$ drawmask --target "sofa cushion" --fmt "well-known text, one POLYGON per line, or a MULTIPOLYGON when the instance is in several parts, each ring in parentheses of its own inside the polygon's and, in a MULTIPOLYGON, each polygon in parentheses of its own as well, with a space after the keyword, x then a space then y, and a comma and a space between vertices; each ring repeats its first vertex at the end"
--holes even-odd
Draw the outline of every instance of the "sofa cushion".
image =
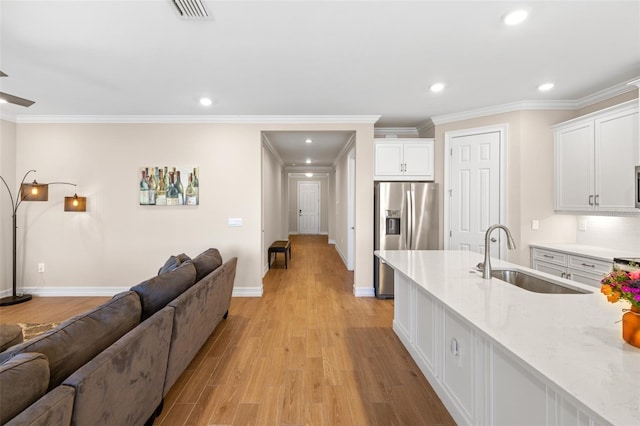
POLYGON ((190 262, 186 262, 174 270, 151 278, 131 288, 134 292, 138 293, 142 306, 142 311, 141 320, 144 321, 194 284, 196 275, 196 267, 190 262))
POLYGON ((108 301, 94 309, 74 317, 62 323, 55 328, 37 337, 10 348, 0 355, 0 362, 21 353, 30 352, 36 352, 45 354, 49 361, 50 375, 49 389, 56 387, 66 378, 129 331, 139 324, 141 313, 140 299, 136 293, 131 291, 118 294, 108 301))
POLYGON ((43 396, 46 392, 49 384, 50 374, 49 365, 45 355, 38 353, 23 353, 17 355, 0 365, 0 424, 4 424, 43 396))
POLYGON ((205 251, 192 260, 196 268, 196 282, 200 280, 216 269, 222 264, 222 258, 218 250, 213 248, 210 248, 205 251))
POLYGON ((46 394, 19 414, 6 424, 6 426, 67 426, 71 424, 75 391, 73 387, 61 385, 55 388, 46 394))
POLYGON ((183 253, 176 256, 170 256, 163 266, 158 270, 158 275, 175 270, 183 263, 191 259, 189 256, 183 253))

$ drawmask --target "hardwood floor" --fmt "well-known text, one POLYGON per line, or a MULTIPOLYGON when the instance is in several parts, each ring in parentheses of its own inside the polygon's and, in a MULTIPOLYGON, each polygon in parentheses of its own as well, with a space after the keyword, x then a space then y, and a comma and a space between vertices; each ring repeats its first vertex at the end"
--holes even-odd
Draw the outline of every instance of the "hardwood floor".
MULTIPOLYGON (((264 278, 264 294, 262 298, 232 298, 228 319, 220 324, 166 397, 164 409, 156 425, 431 425, 451 425, 455 424, 392 330, 393 301, 353 297, 353 274, 346 270, 334 247, 327 244, 327 236, 291 236, 293 256, 286 271, 282 254, 264 278)), ((41 302, 47 298, 38 298, 31 303, 41 302)))

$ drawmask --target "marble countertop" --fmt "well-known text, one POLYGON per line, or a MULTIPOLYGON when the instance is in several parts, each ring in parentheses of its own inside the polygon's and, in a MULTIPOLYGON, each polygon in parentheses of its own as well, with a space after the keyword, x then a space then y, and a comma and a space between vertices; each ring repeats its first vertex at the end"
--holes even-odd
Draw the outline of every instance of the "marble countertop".
POLYGON ((594 246, 575 244, 549 243, 529 243, 530 247, 534 247, 553 250, 571 254, 587 256, 605 261, 612 262, 614 258, 625 257, 631 257, 635 258, 640 257, 640 251, 636 252, 594 246))
POLYGON ((419 285, 473 325, 484 335, 511 352, 525 363, 613 425, 636 425, 640 416, 640 349, 627 344, 622 338, 621 323, 622 309, 629 307, 625 302, 610 304, 599 290, 589 286, 556 277, 493 258, 493 269, 506 267, 532 272, 573 287, 591 291, 591 294, 544 294, 529 292, 496 279, 484 280, 474 267, 483 259, 478 253, 459 251, 382 251, 375 252, 381 259, 419 285))

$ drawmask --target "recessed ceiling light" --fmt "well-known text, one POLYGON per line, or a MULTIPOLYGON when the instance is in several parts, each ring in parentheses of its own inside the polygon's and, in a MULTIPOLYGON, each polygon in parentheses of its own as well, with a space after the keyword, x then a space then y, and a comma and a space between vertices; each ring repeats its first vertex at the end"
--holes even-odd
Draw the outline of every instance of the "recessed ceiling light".
POLYGON ((538 90, 541 91, 546 91, 551 90, 554 86, 554 84, 549 82, 550 83, 545 83, 538 86, 538 90))
POLYGON ((211 106, 212 104, 212 100, 209 98, 204 97, 200 99, 200 104, 203 106, 211 106))
POLYGON ((305 173, 305 176, 308 177, 313 177, 313 173, 305 173))
POLYGON ((306 162, 306 164, 310 164, 311 163, 311 159, 307 159, 306 162))
POLYGON ((430 90, 433 92, 439 92, 443 90, 445 86, 443 83, 436 83, 430 86, 430 90))
POLYGON ((517 25, 521 23, 528 18, 528 11, 520 9, 522 10, 517 10, 510 12, 504 16, 503 21, 505 25, 512 26, 517 25))
POLYGON ((305 143, 310 144, 312 143, 312 140, 311 139, 307 139, 306 138, 305 143))

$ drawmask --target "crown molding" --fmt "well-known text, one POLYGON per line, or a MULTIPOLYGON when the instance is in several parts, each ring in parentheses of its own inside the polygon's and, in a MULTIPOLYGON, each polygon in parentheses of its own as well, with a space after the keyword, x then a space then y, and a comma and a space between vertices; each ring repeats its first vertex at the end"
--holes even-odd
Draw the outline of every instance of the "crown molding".
POLYGON ((429 118, 418 125, 416 128, 418 130, 418 134, 423 134, 435 127, 435 124, 431 118, 429 118))
POLYGON ((288 166, 283 168, 288 174, 295 173, 299 173, 303 175, 308 172, 314 173, 315 174, 319 174, 324 173, 328 174, 334 171, 333 167, 329 166, 288 166))
POLYGON ((311 124, 333 124, 337 123, 354 124, 374 124, 380 119, 381 115, 226 115, 212 116, 198 115, 194 116, 182 115, 163 115, 159 116, 143 115, 116 116, 104 115, 21 115, 16 117, 17 123, 47 123, 82 124, 86 123, 141 124, 175 123, 182 124, 311 124))
POLYGON ((577 110, 611 98, 636 89, 635 84, 640 84, 640 79, 632 79, 615 85, 611 87, 576 100, 540 101, 535 100, 515 102, 472 110, 433 117, 430 120, 436 125, 486 116, 504 113, 526 110, 577 110))
POLYGON ((343 147, 337 156, 335 160, 332 165, 332 169, 336 169, 337 167, 338 162, 349 152, 355 143, 356 136, 354 131, 346 143, 343 147))
POLYGON ((6 113, 0 112, 0 120, 8 121, 10 122, 17 123, 15 115, 8 114, 6 113))

